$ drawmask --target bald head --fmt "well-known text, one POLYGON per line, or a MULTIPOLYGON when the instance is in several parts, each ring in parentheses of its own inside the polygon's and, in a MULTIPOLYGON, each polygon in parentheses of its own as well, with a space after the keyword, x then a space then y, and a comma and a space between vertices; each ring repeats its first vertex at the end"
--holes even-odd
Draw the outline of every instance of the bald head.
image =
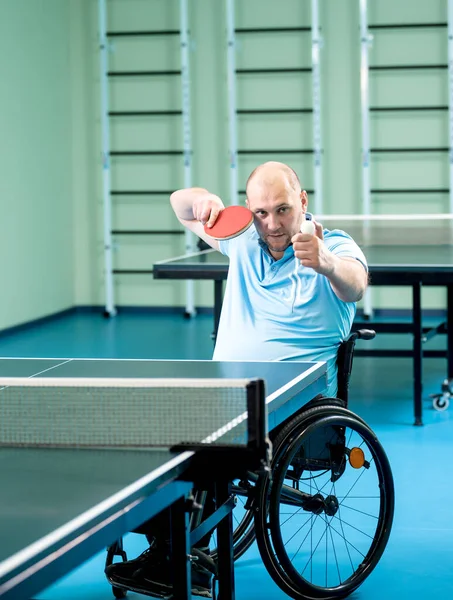
POLYGON ((262 241, 266 244, 269 251, 275 259, 281 258, 286 249, 291 243, 292 238, 300 229, 304 214, 307 210, 308 200, 306 192, 301 190, 301 185, 296 173, 288 165, 278 162, 266 162, 255 169, 251 174, 247 182, 246 192, 247 196, 246 202, 247 206, 254 214, 254 221, 256 229, 262 241))
POLYGON ((298 176, 292 168, 282 162, 271 161, 262 164, 255 168, 248 178, 246 186, 246 193, 248 198, 257 194, 265 194, 270 193, 274 194, 287 193, 296 193, 298 197, 301 192, 301 185, 298 176))

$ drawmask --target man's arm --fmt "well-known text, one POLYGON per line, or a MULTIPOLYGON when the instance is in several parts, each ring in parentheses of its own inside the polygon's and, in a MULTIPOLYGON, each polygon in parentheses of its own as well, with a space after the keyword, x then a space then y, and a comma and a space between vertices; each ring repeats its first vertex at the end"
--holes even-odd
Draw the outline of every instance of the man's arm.
POLYGON ((338 298, 345 302, 357 302, 362 298, 368 284, 368 274, 363 264, 354 258, 337 256, 328 250, 323 241, 322 225, 315 223, 316 229, 316 235, 302 234, 296 234, 292 239, 295 255, 303 265, 311 268, 328 278, 334 292, 338 298))
POLYGON ((224 208, 222 200, 217 196, 202 188, 189 188, 176 191, 171 195, 170 200, 173 209, 177 217, 181 224, 189 229, 214 249, 219 251, 219 242, 205 233, 204 229, 204 225, 212 226, 215 222, 219 214, 224 208))
POLYGON ((323 273, 329 280, 333 290, 337 297, 345 302, 357 302, 363 297, 368 283, 368 275, 362 263, 358 259, 347 257, 338 257, 331 253, 331 257, 329 270, 323 273))

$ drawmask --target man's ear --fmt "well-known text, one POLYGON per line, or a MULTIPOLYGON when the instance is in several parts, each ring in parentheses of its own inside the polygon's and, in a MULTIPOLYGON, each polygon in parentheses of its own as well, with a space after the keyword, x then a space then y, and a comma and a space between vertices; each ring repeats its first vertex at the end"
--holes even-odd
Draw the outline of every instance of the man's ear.
POLYGON ((246 197, 245 201, 246 205, 246 207, 250 209, 248 198, 246 197))
POLYGON ((308 196, 306 191, 304 190, 302 190, 300 196, 302 207, 304 210, 305 212, 308 206, 308 196))

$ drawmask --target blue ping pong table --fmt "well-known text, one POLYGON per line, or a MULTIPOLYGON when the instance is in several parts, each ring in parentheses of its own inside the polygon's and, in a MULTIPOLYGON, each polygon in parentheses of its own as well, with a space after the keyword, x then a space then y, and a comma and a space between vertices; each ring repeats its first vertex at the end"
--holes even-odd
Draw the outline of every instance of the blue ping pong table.
MULTIPOLYGON (((372 328, 378 333, 412 334, 413 344, 410 350, 390 348, 381 349, 363 348, 355 349, 355 356, 374 356, 413 357, 413 394, 415 425, 422 425, 422 361, 424 357, 447 358, 447 376, 443 386, 444 393, 443 398, 450 397, 453 386, 453 244, 444 242, 434 231, 432 238, 438 241, 438 245, 424 245, 392 243, 391 236, 396 233, 390 232, 388 241, 379 231, 381 238, 370 244, 366 243, 360 244, 367 258, 369 270, 371 287, 378 286, 406 286, 412 289, 412 313, 410 321, 387 320, 367 318, 365 322, 358 320, 354 323, 353 330, 363 327, 372 328), (445 288, 447 292, 447 310, 446 320, 433 327, 422 326, 422 290, 424 286, 437 286, 445 288), (447 334, 447 350, 423 349, 423 344, 438 334, 447 334)), ((223 282, 228 277, 228 258, 215 250, 210 249, 158 262, 153 265, 153 278, 160 279, 212 280, 214 284, 214 339, 217 332, 223 299, 223 282)), ((359 241, 360 233, 351 232, 355 240, 359 241)))
MULTIPOLYGON (((173 445, 143 448, 63 447, 29 446, 26 442, 17 447, 0 442, 0 599, 5 600, 24 600, 30 598, 165 508, 170 507, 173 522, 172 537, 175 578, 174 597, 185 598, 190 595, 190 547, 198 539, 189 532, 187 511, 197 467, 196 455, 210 452, 210 446, 173 445)), ((56 385, 79 380, 112 380, 112 387, 132 381, 188 380, 238 380, 264 381, 266 393, 263 397, 263 414, 267 413, 268 430, 275 428, 309 401, 326 390, 326 367, 324 363, 285 363, 143 360, 117 360, 0 358, 0 377, 38 379, 40 385, 52 380, 56 385)), ((217 540, 219 552, 219 589, 224 598, 234 598, 234 584, 231 542, 231 513, 233 502, 226 488, 222 488, 222 504, 219 509, 217 540)), ((5 391, 12 388, 0 387, 0 405, 2 409, 0 436, 7 435, 5 391)), ((128 399, 124 398, 126 407, 117 418, 126 432, 128 427, 128 399)), ((32 418, 26 405, 19 405, 19 425, 32 418)), ((234 453, 232 448, 229 462, 247 461, 248 454, 234 453)), ((253 464, 264 464, 261 448, 253 464)), ((178 425, 178 414, 167 415, 172 424, 178 425)), ((63 419, 70 422, 75 415, 68 410, 63 419)), ((247 404, 249 421, 252 404, 247 404)), ((212 458, 216 465, 219 453, 212 458)), ((232 478, 236 467, 232 465, 232 478)))

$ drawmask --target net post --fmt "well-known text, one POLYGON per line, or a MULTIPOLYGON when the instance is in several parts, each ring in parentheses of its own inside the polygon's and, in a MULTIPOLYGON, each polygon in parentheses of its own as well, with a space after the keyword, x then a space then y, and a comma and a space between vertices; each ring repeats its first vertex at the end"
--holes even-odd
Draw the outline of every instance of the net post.
POLYGON ((265 384, 263 379, 256 379, 247 384, 248 441, 247 445, 250 450, 258 452, 264 465, 269 465, 270 442, 268 438, 268 426, 267 411, 265 399, 265 384))

